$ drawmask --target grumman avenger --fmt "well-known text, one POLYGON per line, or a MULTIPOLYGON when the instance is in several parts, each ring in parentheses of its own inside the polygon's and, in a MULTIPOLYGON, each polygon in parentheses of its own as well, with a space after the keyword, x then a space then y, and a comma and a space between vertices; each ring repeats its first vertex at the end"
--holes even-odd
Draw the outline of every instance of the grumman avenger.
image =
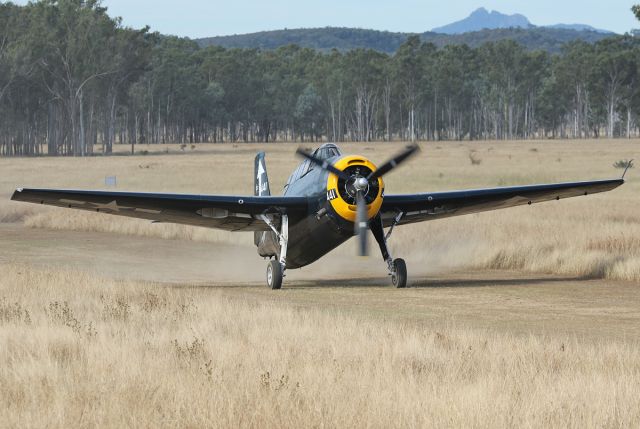
POLYGON ((365 157, 357 155, 343 155, 337 145, 328 143, 318 148, 311 154, 298 149, 297 153, 305 159, 289 177, 282 196, 271 196, 264 153, 259 153, 255 159, 254 179, 255 183, 254 196, 195 195, 45 189, 17 189, 11 200, 70 208, 150 220, 156 222, 181 224, 235 231, 254 231, 254 240, 259 255, 270 259, 267 269, 267 284, 272 289, 280 289, 286 269, 297 269, 313 263, 355 235, 358 240, 358 253, 365 256, 367 250, 367 230, 371 231, 377 242, 394 286, 403 289, 407 284, 407 270, 404 260, 392 257, 387 243, 395 227, 425 221, 609 191, 624 183, 624 175, 619 179, 454 191, 396 195, 385 195, 384 176, 419 151, 417 145, 410 146, 393 158, 378 167, 365 157))

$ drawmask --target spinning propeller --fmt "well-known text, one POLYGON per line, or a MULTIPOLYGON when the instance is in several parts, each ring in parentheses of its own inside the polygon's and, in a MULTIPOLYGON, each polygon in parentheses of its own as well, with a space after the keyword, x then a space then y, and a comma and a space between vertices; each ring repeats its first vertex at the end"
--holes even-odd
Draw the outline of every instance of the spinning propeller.
POLYGON ((358 235, 358 248, 360 256, 367 256, 367 236, 366 232, 369 226, 367 215, 367 204, 365 198, 367 192, 370 186, 370 181, 380 178, 388 173, 419 151, 419 146, 415 145, 410 145, 403 151, 383 164, 377 169, 366 176, 358 175, 351 175, 337 168, 332 164, 327 161, 315 157, 299 148, 296 153, 310 161, 321 168, 337 176, 345 181, 350 188, 355 191, 355 198, 357 210, 354 231, 354 235, 358 235))

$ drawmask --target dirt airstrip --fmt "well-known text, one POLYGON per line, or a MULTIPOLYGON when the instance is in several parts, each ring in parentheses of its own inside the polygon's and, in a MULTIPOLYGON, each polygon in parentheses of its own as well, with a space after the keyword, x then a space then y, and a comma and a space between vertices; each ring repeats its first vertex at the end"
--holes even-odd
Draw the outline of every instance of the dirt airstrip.
POLYGON ((640 338, 640 286, 631 282, 496 270, 456 270, 411 276, 409 290, 396 290, 391 287, 382 262, 375 256, 364 259, 355 257, 346 270, 342 255, 331 254, 308 268, 288 272, 283 291, 270 291, 263 285, 266 262, 257 256, 246 235, 242 235, 237 245, 127 236, 96 232, 56 231, 26 228, 19 224, 0 224, 0 262, 18 263, 25 261, 32 265, 49 268, 76 270, 110 278, 157 283, 158 288, 175 288, 188 297, 190 290, 211 288, 229 298, 256 302, 269 301, 303 307, 336 310, 379 318, 421 322, 445 321, 452 324, 518 334, 549 334, 599 340, 624 340, 640 338), (341 270, 331 270, 339 264, 341 270))

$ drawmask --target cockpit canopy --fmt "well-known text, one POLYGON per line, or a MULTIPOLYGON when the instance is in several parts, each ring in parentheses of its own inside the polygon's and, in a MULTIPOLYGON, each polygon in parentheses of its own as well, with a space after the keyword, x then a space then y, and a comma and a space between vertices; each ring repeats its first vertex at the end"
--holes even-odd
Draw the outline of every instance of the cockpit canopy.
POLYGON ((331 143, 326 143, 318 148, 313 152, 313 156, 317 158, 322 160, 326 160, 337 156, 341 156, 342 154, 339 148, 335 144, 331 143))
MULTIPOLYGON (((331 143, 325 143, 313 152, 313 156, 321 160, 327 160, 342 155, 342 153, 336 144, 331 143)), ((315 167, 309 160, 306 160, 301 163, 291 175, 288 180, 285 186, 285 191, 289 186, 289 185, 305 175, 315 167)))

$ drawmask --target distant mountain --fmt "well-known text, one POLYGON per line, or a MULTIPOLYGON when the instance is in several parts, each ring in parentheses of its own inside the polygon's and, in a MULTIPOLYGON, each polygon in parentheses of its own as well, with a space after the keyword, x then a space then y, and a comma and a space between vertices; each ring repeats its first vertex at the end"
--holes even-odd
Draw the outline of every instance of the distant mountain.
MULTIPOLYGON (((433 28, 433 32, 453 35, 454 34, 461 34, 488 29, 521 28, 527 29, 537 27, 537 26, 531 23, 528 18, 520 14, 509 15, 503 14, 497 11, 489 11, 485 8, 481 7, 470 14, 467 18, 441 27, 433 28)), ((555 24, 555 25, 542 26, 546 28, 581 31, 591 31, 609 34, 614 34, 612 31, 597 29, 589 25, 581 24, 555 24)))
POLYGON ((473 12, 467 18, 441 27, 435 28, 431 31, 438 33, 447 34, 460 34, 478 31, 485 29, 518 28, 529 28, 533 26, 526 17, 520 14, 506 15, 496 11, 489 12, 486 8, 479 8, 473 12))
MULTIPOLYGON (((361 29, 328 27, 323 28, 280 30, 239 35, 214 37, 195 40, 201 47, 212 46, 219 46, 227 48, 256 48, 269 50, 293 44, 326 52, 334 49, 345 51, 358 48, 371 49, 391 54, 414 33, 396 33, 361 29)), ((511 39, 531 50, 544 50, 554 53, 558 52, 565 43, 578 40, 594 43, 611 35, 594 31, 578 31, 571 29, 536 27, 527 28, 504 28, 449 35, 432 32, 418 34, 423 41, 432 43, 440 47, 452 44, 465 44, 475 48, 485 43, 511 39)))

